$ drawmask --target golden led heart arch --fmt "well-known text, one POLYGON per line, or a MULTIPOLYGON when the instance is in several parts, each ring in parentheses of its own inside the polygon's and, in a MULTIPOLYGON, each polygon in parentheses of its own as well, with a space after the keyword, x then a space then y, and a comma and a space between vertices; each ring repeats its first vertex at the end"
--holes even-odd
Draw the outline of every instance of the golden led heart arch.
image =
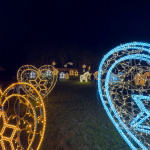
MULTIPOLYGON (((25 82, 31 84, 38 90, 42 97, 43 98, 44 98, 51 92, 55 85, 57 81, 58 73, 57 69, 54 66, 50 65, 45 65, 41 66, 38 70, 35 66, 29 65, 24 65, 18 69, 17 76, 17 80, 23 82, 25 82)), ((28 87, 27 86, 24 90, 28 93, 30 92, 30 88, 28 87)))
POLYGON ((35 87, 27 83, 15 83, 10 86, 2 93, 1 89, 0 92, 0 149, 5 150, 24 150, 24 149, 28 150, 35 149, 33 150, 38 150, 40 147, 44 136, 46 124, 46 114, 44 104, 41 96, 35 87), (26 86, 30 87, 31 89, 29 94, 26 94, 22 88, 26 88, 26 86), (36 100, 32 98, 32 95, 36 96, 36 100))

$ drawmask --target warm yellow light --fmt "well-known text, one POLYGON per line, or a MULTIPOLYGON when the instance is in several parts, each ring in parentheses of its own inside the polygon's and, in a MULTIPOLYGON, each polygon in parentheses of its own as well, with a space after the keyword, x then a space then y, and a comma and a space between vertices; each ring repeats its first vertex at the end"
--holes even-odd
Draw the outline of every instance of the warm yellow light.
POLYGON ((8 87, 4 92, 0 92, 0 98, 1 96, 0 103, 0 107, 3 109, 0 109, 0 117, 3 121, 3 124, 0 133, 0 144, 2 148, 2 150, 6 150, 6 145, 7 147, 6 141, 8 142, 11 148, 10 150, 21 150, 25 149, 29 150, 33 149, 38 150, 40 147, 44 136, 46 124, 46 114, 44 105, 43 100, 40 94, 35 87, 27 83, 19 82, 20 83, 15 83, 8 87), (29 94, 25 93, 23 89, 27 87, 26 86, 31 88, 30 92, 29 94), (26 139, 22 138, 23 134, 20 134, 24 131, 26 131, 28 138, 26 139), (24 148, 22 143, 25 143, 23 142, 28 143, 28 144, 26 148, 24 148), (36 96, 36 99, 37 103, 35 103, 35 101, 32 97, 32 95, 36 96), (8 129, 11 129, 12 132, 8 134, 8 129), (40 123, 37 122, 40 121, 40 123), (23 141, 21 140, 24 139, 23 141), (13 143, 15 142, 16 144, 13 143))
POLYGON ((65 75, 65 79, 69 79, 69 74, 67 72, 65 75))
POLYGON ((74 71, 71 69, 69 72, 70 75, 74 75, 74 71))
POLYGON ((134 78, 135 84, 138 85, 144 86, 147 80, 150 81, 149 77, 150 79, 150 72, 145 72, 144 74, 140 73, 136 74, 134 78))
POLYGON ((82 67, 84 70, 86 67, 85 63, 82 67))
MULTIPOLYGON (((35 67, 31 65, 24 65, 18 69, 17 76, 17 80, 21 82, 24 82, 32 84, 40 93, 42 97, 43 98, 44 98, 51 92, 55 85, 57 81, 58 75, 58 71, 54 66, 50 65, 46 65, 42 66, 38 69, 35 67)), ((30 92, 30 88, 27 87, 27 88, 23 90, 28 93, 30 92)))
POLYGON ((91 80, 92 73, 89 73, 88 80, 91 80))
POLYGON ((77 70, 75 70, 74 74, 75 72, 75 76, 78 76, 79 74, 77 70))
POLYGON ((97 71, 93 74, 94 76, 94 80, 98 80, 98 71, 97 71))
POLYGON ((56 64, 56 62, 53 61, 52 64, 54 67, 56 64))

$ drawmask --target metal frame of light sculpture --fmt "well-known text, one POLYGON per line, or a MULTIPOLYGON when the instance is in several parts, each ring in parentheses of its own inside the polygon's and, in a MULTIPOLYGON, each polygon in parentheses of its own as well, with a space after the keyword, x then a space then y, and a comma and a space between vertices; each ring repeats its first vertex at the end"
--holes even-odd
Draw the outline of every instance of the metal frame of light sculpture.
MULTIPOLYGON (((106 110, 107 114, 120 134, 129 146, 131 149, 135 150, 140 148, 146 150, 150 149, 150 138, 149 140, 150 132, 150 91, 149 84, 137 85, 135 82, 136 75, 140 73, 150 72, 150 44, 139 42, 134 42, 130 43, 124 44, 113 49, 106 54, 102 60, 99 67, 98 80, 98 84, 99 94, 103 105, 105 110, 106 110), (110 82, 110 80, 112 73, 116 75, 118 79, 114 82, 110 82)), ((144 80, 147 82, 147 79, 144 80)))
POLYGON ((87 82, 90 75, 89 71, 86 72, 82 75, 80 75, 80 82, 84 82, 83 81, 87 82))
MULTIPOLYGON (((23 65, 25 66, 21 66, 18 70, 17 75, 17 80, 21 82, 25 82, 31 84, 35 87, 37 88, 37 89, 40 93, 42 97, 43 98, 44 98, 51 92, 55 85, 57 81, 58 73, 57 69, 55 69, 55 67, 51 65, 45 65, 41 66, 38 70, 35 66, 29 65, 23 65), (30 77, 31 73, 33 73, 34 71, 35 75, 35 78, 33 78, 34 76, 30 77), (49 75, 46 73, 50 72, 52 74, 50 75, 49 73, 49 75)), ((25 88, 27 89, 23 89, 28 93, 30 92, 30 88, 25 88)))
POLYGON ((11 85, 3 92, 0 89, 0 103, 1 107, 0 112, 0 117, 3 121, 0 125, 1 129, 0 134, 0 147, 4 150, 8 149, 13 150, 17 150, 28 149, 26 150, 34 149, 38 150, 40 147, 43 140, 44 135, 46 126, 46 115, 45 108, 42 97, 35 87, 27 83, 19 82, 21 83, 15 83, 11 85), (26 94, 23 89, 27 86, 31 88, 30 93, 26 94), (32 95, 36 96, 36 100, 32 98, 32 95), (8 129, 12 130, 11 134, 8 129))

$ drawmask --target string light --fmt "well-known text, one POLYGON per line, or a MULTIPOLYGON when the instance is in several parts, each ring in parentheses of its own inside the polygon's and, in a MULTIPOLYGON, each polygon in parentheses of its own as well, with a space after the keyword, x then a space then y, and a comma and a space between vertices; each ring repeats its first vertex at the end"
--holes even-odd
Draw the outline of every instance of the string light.
POLYGON ((40 94, 35 87, 27 83, 19 82, 20 83, 15 83, 9 86, 3 93, 1 91, 0 96, 1 104, 0 117, 2 118, 3 122, 2 128, 0 132, 0 144, 2 148, 2 150, 6 150, 8 145, 12 148, 10 149, 13 150, 28 149, 26 150, 34 149, 38 150, 40 147, 43 140, 46 126, 46 114, 44 105, 43 100, 40 94), (26 94, 23 89, 27 86, 32 89, 29 94, 26 94), (24 134, 21 133, 25 131, 28 137, 29 138, 23 138, 24 134), (31 95, 36 95, 36 103, 35 101, 32 97, 31 95), (25 148, 23 143, 28 143, 25 148), (8 143, 10 144, 6 144, 6 142, 8 143), (9 131, 11 130, 12 132, 9 131))
POLYGON ((71 69, 69 72, 70 75, 74 75, 74 71, 71 69))
POLYGON ((98 71, 97 71, 93 74, 94 76, 94 80, 98 80, 98 71))
POLYGON ((79 72, 76 70, 75 69, 74 75, 77 76, 79 75, 79 72))
POLYGON ((69 79, 69 74, 67 72, 65 75, 65 79, 69 79))
POLYGON ((83 81, 87 82, 88 80, 88 78, 90 75, 89 71, 86 72, 82 75, 80 75, 80 82, 84 82, 83 81))
POLYGON ((150 149, 149 141, 150 127, 150 107, 149 103, 150 99, 150 86, 147 82, 149 81, 150 69, 149 71, 150 65, 150 44, 139 42, 134 42, 130 43, 124 44, 113 49, 106 54, 102 60, 99 67, 98 78, 98 84, 99 94, 103 105, 105 110, 106 110, 107 114, 120 134, 124 139, 127 143, 131 149, 135 150, 140 148, 146 150, 150 149))
MULTIPOLYGON (((58 74, 58 70, 53 66, 51 65, 46 65, 42 66, 38 69, 35 67, 31 65, 24 65, 18 69, 17 76, 17 80, 21 82, 24 82, 32 84, 40 93, 42 97, 43 98, 44 98, 51 92, 55 85, 57 81, 58 74)), ((30 88, 27 87, 27 88, 23 90, 28 93, 30 92, 30 88)), ((35 96, 34 98, 36 98, 35 96)))

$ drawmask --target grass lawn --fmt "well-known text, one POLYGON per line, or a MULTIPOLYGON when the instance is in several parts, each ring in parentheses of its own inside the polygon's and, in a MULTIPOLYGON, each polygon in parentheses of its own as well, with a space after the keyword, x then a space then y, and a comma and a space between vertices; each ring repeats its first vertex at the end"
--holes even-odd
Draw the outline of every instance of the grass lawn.
POLYGON ((47 125, 44 140, 40 150, 129 150, 128 146, 119 134, 114 127, 103 109, 101 102, 100 105, 100 110, 99 107, 97 97, 97 85, 91 82, 85 83, 86 82, 80 83, 79 81, 71 80, 61 80, 57 82, 55 87, 48 97, 44 99, 47 113, 47 125))

